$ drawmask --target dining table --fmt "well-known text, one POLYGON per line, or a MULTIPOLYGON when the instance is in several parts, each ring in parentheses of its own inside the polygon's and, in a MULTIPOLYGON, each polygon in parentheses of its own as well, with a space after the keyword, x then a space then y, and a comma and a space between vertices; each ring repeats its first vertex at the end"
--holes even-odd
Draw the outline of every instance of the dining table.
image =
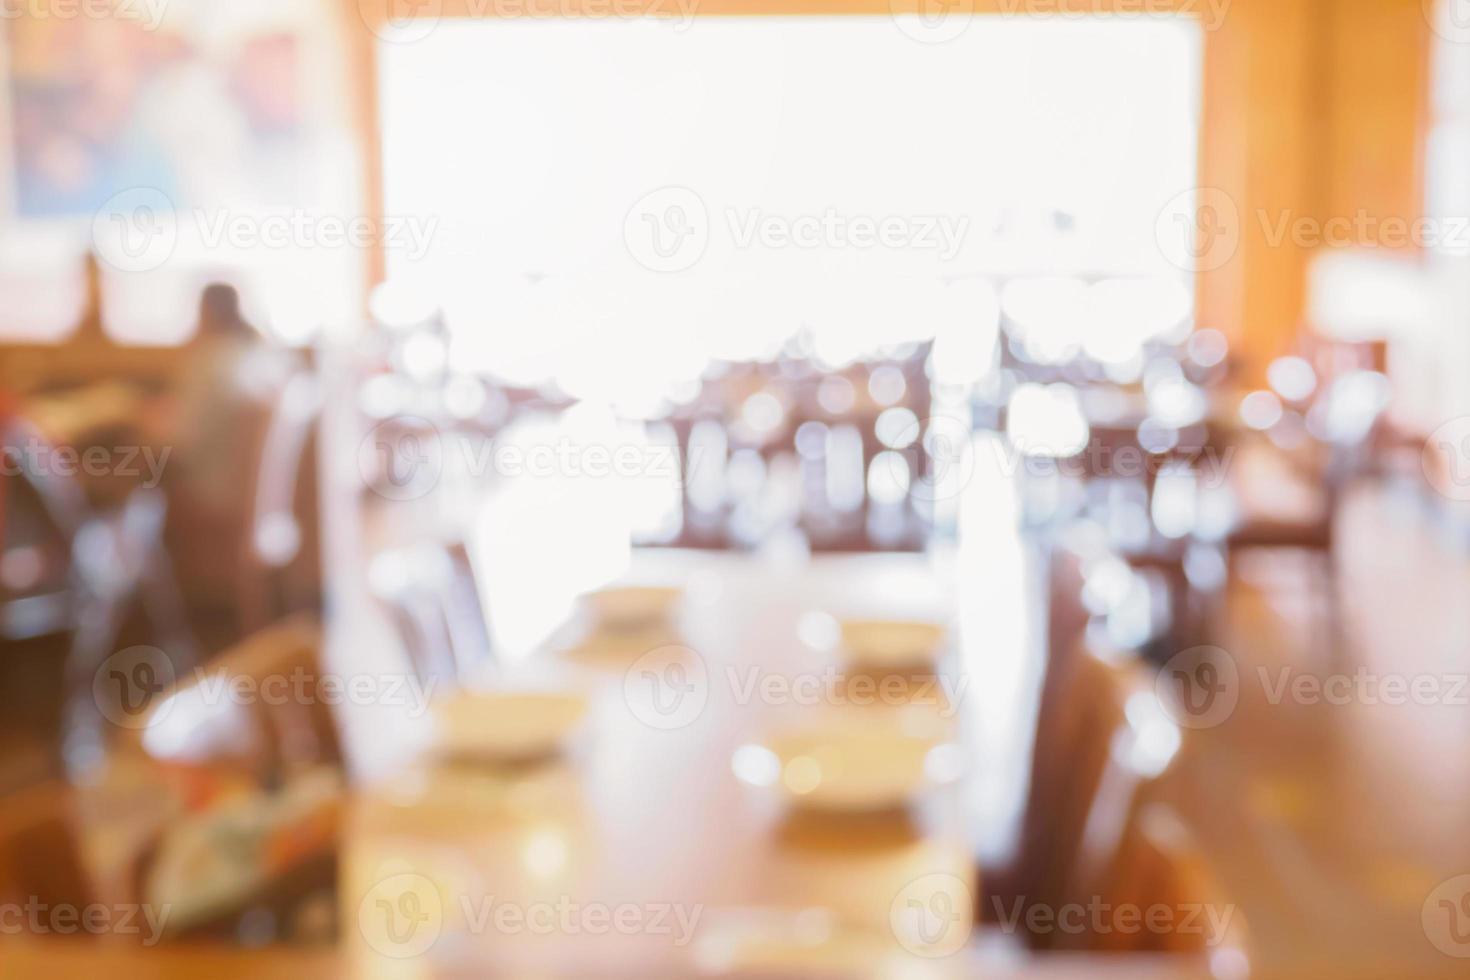
MULTIPOLYGON (((999 453, 980 453, 972 487, 960 505, 964 545, 941 543, 922 552, 824 556, 780 548, 762 552, 632 549, 610 583, 675 587, 680 596, 668 615, 631 627, 601 622, 588 598, 568 595, 563 614, 539 642, 499 658, 484 676, 460 680, 466 690, 578 691, 588 709, 559 752, 523 763, 468 759, 437 752, 435 714, 379 704, 355 706, 345 723, 348 764, 356 788, 345 816, 338 909, 345 955, 355 970, 410 976, 482 969, 512 975, 838 975, 871 976, 1067 975, 1065 956, 1039 972, 1014 929, 979 924, 986 865, 1014 857, 1022 835, 1045 654, 1044 557, 1018 533, 1018 490, 999 453), (921 785, 888 806, 849 809, 807 806, 768 748, 784 734, 835 729, 932 740, 921 785), (932 662, 891 672, 854 666, 841 643, 841 623, 850 619, 915 620, 943 625, 945 633, 932 662)), ((405 670, 367 582, 375 555, 434 524, 430 503, 364 496, 367 515, 339 545, 326 657, 366 672, 405 670)), ((1128 975, 1191 975, 1181 964, 1151 962, 1128 975)), ((513 549, 491 542, 483 563, 516 562, 513 549)), ((489 595, 490 616, 509 611, 515 600, 489 595)), ((567 582, 579 556, 566 553, 567 582)))

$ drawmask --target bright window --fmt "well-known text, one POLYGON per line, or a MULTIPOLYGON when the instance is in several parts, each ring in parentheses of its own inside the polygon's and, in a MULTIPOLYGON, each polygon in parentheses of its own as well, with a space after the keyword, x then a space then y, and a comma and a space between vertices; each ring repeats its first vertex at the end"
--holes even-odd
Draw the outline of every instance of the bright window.
POLYGON ((432 216, 438 223, 427 246, 405 241, 387 253, 391 282, 444 302, 459 351, 455 361, 528 384, 554 377, 576 395, 608 394, 608 385, 688 380, 712 357, 758 357, 805 328, 818 353, 835 362, 978 319, 948 283, 970 279, 1151 277, 1176 290, 1193 285, 1166 219, 1193 190, 1196 179, 1201 33, 1187 17, 1067 19, 982 17, 945 44, 918 43, 887 17, 750 17, 696 17, 691 23, 606 19, 445 21, 423 39, 380 45, 386 209, 389 216, 432 216), (614 357, 622 379, 607 379, 598 367, 614 357))

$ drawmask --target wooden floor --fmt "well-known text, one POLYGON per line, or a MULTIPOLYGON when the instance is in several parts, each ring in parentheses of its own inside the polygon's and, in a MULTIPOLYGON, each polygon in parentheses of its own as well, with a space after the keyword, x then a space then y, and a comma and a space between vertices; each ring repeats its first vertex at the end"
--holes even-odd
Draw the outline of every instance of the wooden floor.
MULTIPOLYGON (((1462 545, 1410 495, 1376 489, 1355 493, 1344 514, 1341 582, 1345 622, 1341 646, 1332 645, 1310 569, 1284 556, 1237 567, 1216 636, 1240 668, 1240 702, 1225 723, 1193 734, 1180 791, 1182 804, 1251 925, 1256 964, 1266 976, 1399 977, 1470 976, 1470 964, 1434 947, 1420 914, 1436 885, 1470 870, 1470 693, 1455 679, 1470 672, 1470 564, 1462 545), (1376 704, 1356 693, 1329 703, 1278 695, 1283 677, 1343 674, 1364 685, 1389 675, 1434 679, 1440 704, 1376 704)), ((1447 913, 1435 907, 1436 920, 1447 933, 1447 913)), ((1470 956, 1470 943, 1461 943, 1459 955, 1470 956)))

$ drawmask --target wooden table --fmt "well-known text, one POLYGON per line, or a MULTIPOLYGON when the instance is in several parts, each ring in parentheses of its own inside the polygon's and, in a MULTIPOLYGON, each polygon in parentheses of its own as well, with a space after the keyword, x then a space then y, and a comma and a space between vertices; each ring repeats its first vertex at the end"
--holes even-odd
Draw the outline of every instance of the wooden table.
MULTIPOLYGON (((611 961, 681 974, 722 965, 720 949, 753 945, 742 938, 802 932, 831 932, 828 963, 855 956, 869 970, 951 968, 965 956, 929 959, 928 954, 966 949, 979 892, 978 865, 1015 847, 1025 800, 1035 708, 1042 667, 1038 568, 1015 534, 1014 505, 1003 488, 974 502, 966 552, 780 559, 726 553, 650 552, 636 554, 629 578, 684 584, 686 597, 677 627, 628 638, 586 635, 575 620, 533 657, 531 673, 584 687, 593 695, 592 717, 568 760, 515 772, 435 769, 417 759, 429 741, 427 721, 373 706, 347 719, 352 766, 365 786, 348 820, 340 911, 353 960, 365 968, 439 969, 471 964, 589 974, 611 961), (963 777, 901 812, 841 818, 794 814, 773 791, 742 782, 733 771, 737 750, 774 730, 832 713, 861 715, 865 723, 928 725, 962 747, 963 777), (936 618, 954 622, 953 641, 940 666, 941 687, 916 677, 906 690, 925 704, 850 703, 823 614, 936 618), (689 724, 668 730, 650 725, 634 694, 645 654, 672 644, 688 647, 686 666, 706 701, 689 724), (750 696, 749 685, 792 683, 822 692, 816 697, 750 696), (564 908, 574 924, 536 931, 518 916, 549 916, 564 908), (605 912, 644 923, 624 936, 593 921, 605 912), (697 917, 688 937, 664 925, 697 917), (426 926, 410 938, 409 918, 426 926)), ((397 670, 386 628, 359 588, 339 579, 329 652, 361 670, 397 670)), ((393 525, 396 502, 378 516, 393 525)), ((365 554, 338 567, 362 569, 365 554)))
MULTIPOLYGON (((179 946, 144 949, 116 943, 72 939, 42 940, 13 940, 8 935, 0 949, 0 978, 104 976, 109 980, 249 980, 260 977, 284 980, 370 980, 408 976, 430 980, 437 978, 475 978, 507 976, 521 980, 528 974, 498 973, 482 968, 457 968, 429 963, 381 961, 367 964, 334 950, 313 951, 278 948, 259 950, 232 949, 215 946, 179 946)), ((994 980, 1205 980, 1209 975, 1157 957, 1071 955, 1014 956, 1009 953, 976 949, 958 955, 945 966, 950 977, 994 980)), ((610 963, 591 976, 682 976, 635 970, 626 964, 610 963)), ((778 974, 750 972, 744 976, 769 978, 778 974)), ((909 973, 916 978, 935 974, 909 973)))
POLYGON ((773 792, 740 782, 732 767, 737 750, 775 728, 801 724, 821 715, 858 716, 862 725, 907 723, 959 738, 958 707, 942 691, 957 691, 957 658, 947 658, 941 678, 899 678, 880 699, 875 687, 848 687, 832 651, 815 649, 798 639, 802 616, 876 592, 853 611, 898 600, 939 603, 938 585, 919 560, 853 560, 782 569, 733 555, 659 555, 653 562, 690 587, 682 628, 603 640, 563 635, 559 649, 538 657, 536 674, 553 673, 592 692, 593 710, 571 759, 513 772, 411 765, 362 794, 347 832, 341 912, 349 930, 361 920, 368 945, 395 950, 372 903, 398 903, 401 889, 433 881, 444 920, 433 952, 452 957, 516 957, 518 962, 591 970, 614 950, 645 962, 685 964, 695 952, 688 938, 653 925, 635 935, 590 936, 580 921, 537 938, 512 923, 500 929, 475 923, 487 899, 540 913, 558 903, 596 915, 605 907, 629 916, 695 917, 700 928, 719 929, 723 911, 828 908, 842 922, 887 935, 892 906, 911 883, 926 903, 938 887, 970 926, 975 870, 957 786, 948 786, 911 810, 863 817, 827 818, 791 814, 773 792), (651 671, 683 671, 673 679, 689 685, 689 703, 665 717, 650 700, 674 695, 651 671))

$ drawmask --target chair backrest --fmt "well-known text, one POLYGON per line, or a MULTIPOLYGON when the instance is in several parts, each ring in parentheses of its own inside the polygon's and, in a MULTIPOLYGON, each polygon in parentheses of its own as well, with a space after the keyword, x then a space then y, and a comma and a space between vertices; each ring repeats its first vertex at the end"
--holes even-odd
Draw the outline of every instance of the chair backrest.
POLYGON ((1060 797, 1067 787, 1069 753, 1078 736, 1077 727, 1082 720, 1074 705, 1079 697, 1079 662, 1089 616, 1081 600, 1083 581, 1080 558, 1073 552, 1056 548, 1048 558, 1048 659, 1038 706, 1029 788, 1014 884, 1017 894, 1042 900, 1038 893, 1044 886, 1055 858, 1054 845, 1060 797))
POLYGON ((81 908, 90 902, 92 890, 83 862, 71 807, 72 791, 70 786, 58 780, 36 784, 0 798, 0 903, 22 905, 32 901, 50 905, 68 904, 81 908))
POLYGON ((242 547, 242 563, 238 601, 241 623, 246 633, 261 629, 287 611, 280 601, 278 578, 291 566, 300 563, 308 566, 307 575, 318 577, 315 509, 303 504, 303 489, 314 486, 310 448, 320 415, 321 391, 315 374, 300 370, 284 384, 259 435, 251 479, 253 489, 251 509, 242 547))
POLYGON ((1094 770, 1097 780, 1089 797, 1073 865, 1068 872, 1063 892, 1074 900, 1100 895, 1124 848, 1124 842, 1135 829, 1140 809, 1146 801, 1149 787, 1169 770, 1182 744, 1182 732, 1161 706, 1150 679, 1150 670, 1136 660, 1104 664, 1108 675, 1099 683, 1104 715, 1116 722, 1099 769, 1094 770))
POLYGON ((490 667, 494 661, 493 642, 473 563, 467 547, 460 541, 444 545, 432 544, 387 551, 375 557, 370 575, 373 591, 397 628, 411 663, 421 682, 451 688, 458 686, 465 678, 490 667))
MULTIPOLYGON (((92 516, 92 509, 81 486, 77 481, 62 476, 44 467, 39 470, 20 465, 16 478, 38 505, 47 520, 68 544, 92 516)), ((27 452, 48 443, 41 431, 21 417, 0 418, 0 450, 7 459, 25 459, 27 452)))
POLYGON ((1087 613, 1080 605, 1081 573, 1077 556, 1061 550, 1053 556, 1048 667, 1040 699, 1030 787, 1014 886, 1025 902, 1057 907, 1089 883, 1110 860, 1143 787, 1166 770, 1179 744, 1179 733, 1154 701, 1147 668, 1135 653, 1102 651, 1086 643, 1087 613))
POLYGON ((1027 829, 1032 847, 1041 849, 1042 857, 1032 862, 1034 873, 1029 885, 1036 900, 1057 908, 1075 886, 1079 866, 1090 863, 1089 853, 1097 848, 1093 814, 1100 804, 1110 809, 1120 790, 1110 772, 1116 743, 1127 722, 1123 678, 1132 666, 1112 663, 1086 645, 1076 653, 1069 677, 1063 679, 1052 708, 1040 721, 1033 772, 1039 792, 1032 800, 1041 810, 1027 816, 1027 829))
POLYGON ((683 522, 680 535, 669 543, 685 547, 729 548, 754 546, 762 533, 797 524, 814 551, 922 550, 930 528, 930 509, 920 483, 930 478, 936 468, 926 446, 926 437, 950 436, 949 432, 931 433, 931 387, 926 371, 931 345, 922 343, 901 354, 832 370, 813 360, 787 356, 775 362, 728 364, 720 376, 706 378, 698 398, 670 419, 684 469, 681 485, 683 522), (779 513, 763 505, 767 486, 778 488, 779 513), (786 503, 784 479, 799 487, 799 502, 786 503), (705 490, 706 474, 719 474, 714 490, 705 490), (890 408, 898 411, 877 423, 890 408))
POLYGON ((322 692, 322 632, 314 618, 301 614, 252 635, 161 694, 151 704, 138 740, 142 752, 152 759, 189 766, 221 765, 244 768, 268 783, 294 771, 341 761, 341 742, 329 698, 322 692))
POLYGON ((1115 929, 1089 934, 1084 942, 1089 949, 1112 952, 1154 952, 1195 955, 1207 961, 1209 974, 1227 980, 1249 975, 1250 960, 1249 923, 1226 891, 1180 817, 1167 805, 1155 803, 1143 807, 1131 822, 1106 876, 1099 881, 1098 897, 1114 907, 1129 906, 1145 909, 1159 904, 1174 912, 1170 928, 1125 932, 1115 929))

